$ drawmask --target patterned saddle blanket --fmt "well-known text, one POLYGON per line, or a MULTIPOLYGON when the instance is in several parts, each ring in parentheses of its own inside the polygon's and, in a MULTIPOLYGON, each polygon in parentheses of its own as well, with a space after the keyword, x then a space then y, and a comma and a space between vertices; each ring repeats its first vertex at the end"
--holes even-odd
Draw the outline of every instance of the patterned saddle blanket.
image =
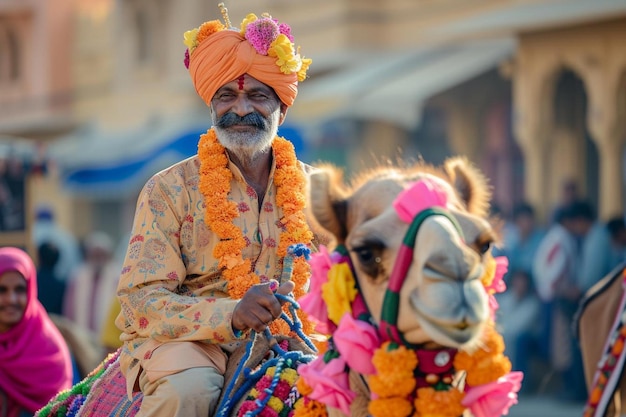
MULTIPOLYGON (((299 364, 308 362, 314 358, 314 350, 299 339, 278 336, 275 340, 277 344, 272 348, 268 339, 263 335, 258 335, 255 339, 242 346, 230 355, 225 375, 225 385, 217 412, 219 417, 242 416, 250 412, 263 415, 263 409, 268 407, 274 409, 266 411, 272 415, 285 416, 292 415, 296 404, 301 398, 295 384, 298 377, 296 370, 299 364)), ((82 417, 134 417, 139 410, 143 396, 141 392, 135 393, 132 400, 128 398, 126 390, 126 380, 121 371, 119 361, 120 349, 110 355, 84 379, 69 390, 57 394, 49 403, 36 413, 35 417, 82 417)))
POLYGON ((126 381, 120 369, 119 350, 110 355, 84 379, 69 390, 61 392, 44 407, 36 413, 36 417, 79 416, 102 417, 132 417, 138 412, 142 399, 141 392, 135 393, 131 402, 126 393, 126 381))

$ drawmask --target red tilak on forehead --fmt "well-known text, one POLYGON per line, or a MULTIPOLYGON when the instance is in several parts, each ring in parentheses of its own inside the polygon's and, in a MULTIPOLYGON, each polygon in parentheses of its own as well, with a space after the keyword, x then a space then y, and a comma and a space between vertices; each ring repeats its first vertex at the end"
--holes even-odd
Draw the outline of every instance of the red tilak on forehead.
POLYGON ((242 75, 238 78, 238 86, 239 90, 243 90, 244 86, 245 79, 245 75, 246 74, 242 75))

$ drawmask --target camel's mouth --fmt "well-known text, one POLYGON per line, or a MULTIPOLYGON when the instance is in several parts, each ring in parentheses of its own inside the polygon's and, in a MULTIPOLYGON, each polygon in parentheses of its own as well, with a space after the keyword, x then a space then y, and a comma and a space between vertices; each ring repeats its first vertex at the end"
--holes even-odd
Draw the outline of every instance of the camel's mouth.
POLYGON ((413 291, 410 297, 410 302, 414 317, 416 321, 414 329, 400 329, 404 332, 406 340, 411 341, 412 335, 417 337, 420 332, 422 339, 426 335, 435 342, 446 346, 457 347, 471 343, 479 337, 483 326, 488 318, 488 299, 480 281, 441 281, 421 287, 413 291))
POLYGON ((421 328, 434 342, 445 346, 458 348, 471 343, 479 337, 483 324, 482 322, 474 323, 469 323, 466 319, 454 324, 443 324, 439 321, 428 318, 416 310, 418 321, 421 328))

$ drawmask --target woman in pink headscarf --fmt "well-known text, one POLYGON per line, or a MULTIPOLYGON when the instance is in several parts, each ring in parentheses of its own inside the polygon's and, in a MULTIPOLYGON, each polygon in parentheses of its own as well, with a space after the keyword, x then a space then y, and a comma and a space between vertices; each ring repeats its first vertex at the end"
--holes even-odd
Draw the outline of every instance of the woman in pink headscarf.
POLYGON ((40 303, 37 298, 36 269, 30 256, 20 249, 11 247, 0 248, 0 410, 6 410, 8 417, 17 416, 24 412, 32 414, 45 405, 57 392, 71 387, 72 379, 72 365, 68 346, 40 303))

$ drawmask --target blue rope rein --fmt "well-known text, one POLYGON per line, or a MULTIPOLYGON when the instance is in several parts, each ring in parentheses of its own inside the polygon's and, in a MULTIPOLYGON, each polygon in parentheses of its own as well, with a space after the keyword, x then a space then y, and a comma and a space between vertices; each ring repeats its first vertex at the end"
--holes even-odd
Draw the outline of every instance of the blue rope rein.
MULTIPOLYGON (((228 417, 239 400, 249 393, 258 381, 272 365, 277 367, 270 387, 265 390, 268 394, 263 400, 256 399, 255 401, 258 406, 257 410, 246 412, 245 417, 253 417, 259 414, 267 404, 271 397, 272 393, 279 381, 281 371, 285 366, 290 366, 296 363, 307 363, 315 359, 316 355, 308 355, 298 351, 286 351, 277 343, 271 340, 276 338, 267 327, 262 334, 270 341, 271 350, 275 352, 277 356, 266 361, 255 371, 245 366, 250 357, 254 341, 257 333, 252 329, 250 339, 246 344, 246 351, 240 361, 233 377, 225 389, 222 401, 218 408, 217 417, 228 417), (241 386, 233 393, 236 383, 243 374, 244 380, 241 386)), ((307 346, 314 351, 318 350, 302 330, 302 324, 296 313, 299 306, 293 297, 279 294, 275 294, 277 298, 287 303, 294 319, 292 320, 283 312, 280 316, 307 346)))

